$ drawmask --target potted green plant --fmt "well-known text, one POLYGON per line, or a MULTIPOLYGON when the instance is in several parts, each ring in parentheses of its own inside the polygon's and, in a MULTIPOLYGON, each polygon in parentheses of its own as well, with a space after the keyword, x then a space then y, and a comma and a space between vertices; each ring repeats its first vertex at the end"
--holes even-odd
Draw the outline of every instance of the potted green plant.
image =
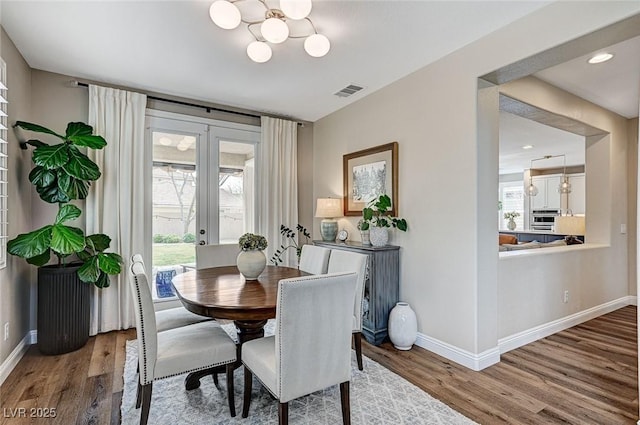
POLYGON ((106 251, 112 242, 109 236, 102 234, 85 235, 82 229, 67 224, 81 216, 81 209, 69 202, 87 198, 90 184, 101 176, 100 168, 79 149, 103 149, 107 144, 103 137, 93 134, 93 128, 85 123, 73 122, 68 124, 64 136, 37 124, 19 121, 14 126, 30 131, 50 135, 62 140, 56 144, 49 144, 33 139, 20 143, 24 150, 29 144, 35 148, 31 157, 35 165, 28 177, 43 201, 59 206, 54 222, 28 233, 21 234, 9 241, 7 247, 10 254, 24 258, 28 263, 38 266, 38 349, 45 354, 62 354, 82 347, 88 340, 90 323, 89 310, 90 284, 103 288, 109 287, 109 275, 121 273, 122 258, 118 254, 106 251), (57 263, 49 265, 52 255, 57 259, 57 263))
POLYGON ((388 240, 388 228, 396 228, 402 231, 406 231, 408 227, 407 221, 403 218, 392 217, 388 214, 391 207, 391 198, 387 195, 382 193, 378 198, 371 200, 363 210, 363 217, 359 226, 359 230, 363 231, 370 230, 370 241, 373 246, 385 246, 388 240))

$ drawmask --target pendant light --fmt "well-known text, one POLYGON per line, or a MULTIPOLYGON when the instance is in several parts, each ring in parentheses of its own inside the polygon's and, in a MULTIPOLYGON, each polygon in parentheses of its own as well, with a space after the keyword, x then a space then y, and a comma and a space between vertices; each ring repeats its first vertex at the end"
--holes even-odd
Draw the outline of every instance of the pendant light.
POLYGON ((531 197, 536 196, 538 193, 538 188, 533 184, 531 172, 532 168, 532 164, 534 160, 531 160, 529 172, 529 185, 525 191, 525 195, 531 197))
POLYGON ((571 185, 568 180, 568 177, 566 173, 566 156, 562 155, 564 160, 563 171, 561 182, 558 187, 558 193, 563 194, 567 194, 571 193, 572 189, 571 185))

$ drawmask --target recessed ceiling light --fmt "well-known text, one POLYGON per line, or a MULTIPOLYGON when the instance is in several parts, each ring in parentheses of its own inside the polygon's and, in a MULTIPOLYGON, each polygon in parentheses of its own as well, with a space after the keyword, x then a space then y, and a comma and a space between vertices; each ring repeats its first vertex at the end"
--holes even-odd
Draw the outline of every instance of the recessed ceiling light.
POLYGON ((522 146, 522 149, 529 150, 527 149, 532 149, 533 147, 533 145, 526 145, 522 146))
POLYGON ((613 58, 614 55, 610 53, 600 53, 595 55, 588 60, 588 63, 592 64, 596 64, 600 63, 605 62, 613 58))

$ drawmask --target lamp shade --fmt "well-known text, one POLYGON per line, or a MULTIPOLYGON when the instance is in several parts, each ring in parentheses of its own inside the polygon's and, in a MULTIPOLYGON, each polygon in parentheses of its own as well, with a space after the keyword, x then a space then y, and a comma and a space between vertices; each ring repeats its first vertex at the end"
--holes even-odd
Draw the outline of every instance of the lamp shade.
POLYGON ((237 6, 226 0, 218 0, 212 4, 209 11, 211 20, 218 26, 224 29, 234 29, 241 23, 241 14, 237 6))
POLYGON ((343 215, 342 210, 341 200, 337 198, 318 198, 317 201, 315 217, 322 218, 329 218, 340 217, 343 215))
POLYGON ((321 57, 325 55, 329 52, 330 48, 330 43, 327 37, 321 34, 313 34, 305 39, 304 46, 305 51, 312 57, 321 57))
POLYGON ((312 8, 312 4, 311 0, 280 0, 280 7, 283 13, 288 17, 295 20, 305 19, 309 14, 312 8))
POLYGON ((248 45, 247 50, 247 54, 251 60, 258 63, 262 63, 266 62, 271 59, 272 55, 272 50, 267 43, 258 41, 254 41, 248 45))
POLYGON ((555 219, 555 232, 561 234, 574 236, 578 235, 581 236, 585 234, 585 216, 556 216, 555 219))
POLYGON ((277 18, 269 18, 264 21, 261 25, 261 32, 264 38, 268 41, 275 44, 284 42, 288 38, 289 34, 289 28, 286 23, 282 20, 277 18))

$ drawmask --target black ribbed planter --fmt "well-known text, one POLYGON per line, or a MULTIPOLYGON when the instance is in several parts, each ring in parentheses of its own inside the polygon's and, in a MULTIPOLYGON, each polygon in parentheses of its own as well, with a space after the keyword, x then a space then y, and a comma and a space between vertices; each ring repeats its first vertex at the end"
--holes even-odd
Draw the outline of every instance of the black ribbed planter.
POLYGON ((37 345, 40 352, 49 355, 63 354, 79 349, 87 343, 89 337, 90 317, 90 296, 91 284, 84 283, 78 278, 77 273, 80 265, 63 267, 55 266, 46 266, 38 268, 38 278, 37 345))

